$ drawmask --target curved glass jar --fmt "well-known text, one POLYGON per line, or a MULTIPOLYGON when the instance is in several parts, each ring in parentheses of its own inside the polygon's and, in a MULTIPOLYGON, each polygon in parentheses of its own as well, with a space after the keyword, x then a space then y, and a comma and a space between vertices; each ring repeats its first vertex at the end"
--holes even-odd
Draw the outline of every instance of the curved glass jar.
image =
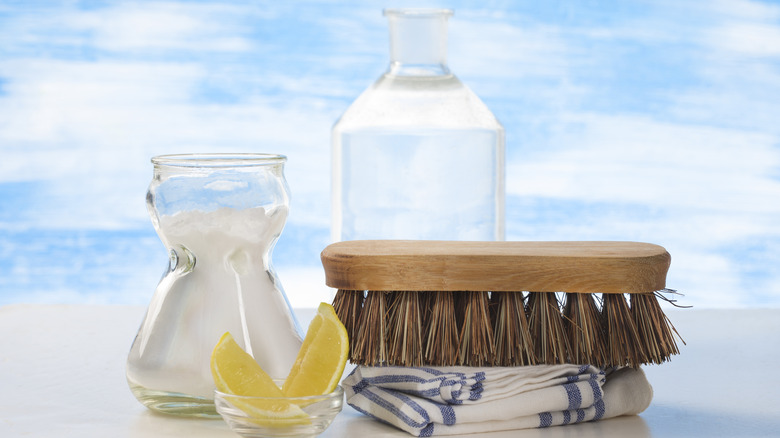
POLYGON ((149 408, 166 413, 195 416, 217 416, 213 400, 215 388, 210 370, 210 355, 221 336, 228 330, 240 345, 253 356, 272 377, 284 379, 291 368, 301 344, 300 330, 285 294, 271 264, 271 252, 284 226, 288 214, 289 192, 283 173, 285 156, 260 154, 214 155, 162 155, 153 158, 154 174, 147 195, 147 205, 153 224, 170 255, 169 268, 156 288, 145 318, 133 343, 127 361, 127 380, 134 395, 149 408))
POLYGON ((504 240, 504 129, 484 103, 449 70, 446 59, 447 21, 453 11, 434 9, 390 9, 383 12, 389 21, 390 39, 390 63, 388 71, 358 97, 335 124, 332 130, 332 236, 333 241, 367 239, 504 240))

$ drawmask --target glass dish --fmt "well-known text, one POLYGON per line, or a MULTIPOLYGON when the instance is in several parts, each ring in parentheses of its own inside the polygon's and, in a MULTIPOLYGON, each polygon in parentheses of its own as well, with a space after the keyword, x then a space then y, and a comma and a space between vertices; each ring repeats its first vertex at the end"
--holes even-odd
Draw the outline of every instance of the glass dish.
POLYGON ((325 431, 342 409, 344 392, 340 385, 335 390, 328 394, 315 396, 275 398, 267 397, 239 396, 215 391, 215 403, 217 411, 233 431, 242 436, 249 438, 272 437, 313 437, 325 431), (284 406, 291 405, 297 414, 286 418, 278 417, 271 419, 255 406, 267 406, 275 404, 284 406))

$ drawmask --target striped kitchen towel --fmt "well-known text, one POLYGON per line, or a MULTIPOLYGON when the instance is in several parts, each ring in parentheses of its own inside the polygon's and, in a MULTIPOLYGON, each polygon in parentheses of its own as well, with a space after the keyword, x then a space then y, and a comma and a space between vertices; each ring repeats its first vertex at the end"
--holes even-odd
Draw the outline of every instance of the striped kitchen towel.
POLYGON ((641 368, 624 368, 607 373, 591 365, 566 365, 477 368, 469 367, 372 367, 358 366, 342 383, 350 406, 365 414, 390 424, 415 436, 447 435, 534 428, 570 424, 629 414, 638 414, 649 406, 653 391, 641 368))

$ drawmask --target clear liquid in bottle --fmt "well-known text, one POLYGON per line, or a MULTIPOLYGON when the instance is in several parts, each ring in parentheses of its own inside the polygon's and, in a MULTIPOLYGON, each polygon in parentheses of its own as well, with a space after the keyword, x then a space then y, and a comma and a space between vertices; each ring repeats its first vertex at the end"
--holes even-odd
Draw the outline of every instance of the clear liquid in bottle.
POLYGON ((334 126, 332 134, 332 237, 334 241, 364 239, 490 240, 504 240, 504 129, 484 103, 449 70, 446 63, 446 22, 452 12, 448 10, 402 9, 384 11, 390 22, 391 60, 389 70, 356 99, 334 126))

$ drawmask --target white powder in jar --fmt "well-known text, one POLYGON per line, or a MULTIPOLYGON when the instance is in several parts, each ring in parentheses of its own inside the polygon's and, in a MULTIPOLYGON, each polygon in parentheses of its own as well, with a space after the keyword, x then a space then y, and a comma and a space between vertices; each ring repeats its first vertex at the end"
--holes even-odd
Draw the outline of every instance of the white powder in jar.
POLYGON ((225 331, 229 331, 240 345, 253 356, 268 374, 275 378, 285 379, 301 346, 301 338, 291 310, 268 258, 271 245, 281 232, 288 214, 285 206, 267 212, 261 207, 246 209, 222 208, 211 212, 187 211, 161 217, 158 226, 160 237, 167 248, 175 253, 175 266, 160 282, 133 350, 129 364, 128 376, 134 383, 150 389, 212 397, 214 388, 209 366, 211 351, 225 331))

